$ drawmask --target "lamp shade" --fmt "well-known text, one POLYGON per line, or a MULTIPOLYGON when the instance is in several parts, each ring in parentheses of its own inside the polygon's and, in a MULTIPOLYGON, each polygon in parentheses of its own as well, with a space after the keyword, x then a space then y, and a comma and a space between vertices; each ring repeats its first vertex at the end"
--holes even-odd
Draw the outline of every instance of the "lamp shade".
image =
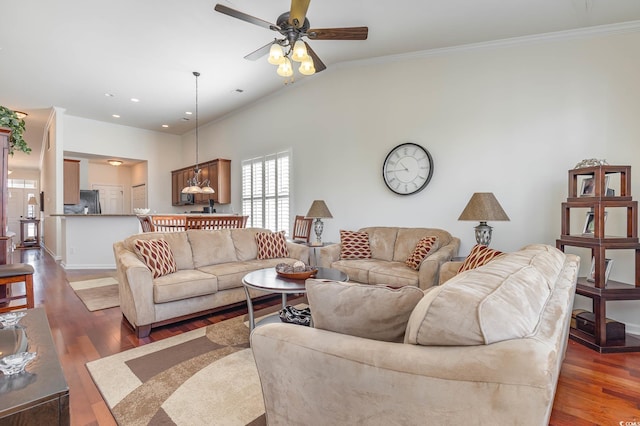
POLYGON ((36 196, 31 196, 29 199, 27 204, 30 205, 37 205, 38 203, 36 198, 34 197, 36 196))
POLYGON ((306 216, 308 218, 332 218, 332 215, 329 210, 324 201, 325 200, 314 200, 306 216))
POLYGON ((469 221, 509 221, 509 218, 495 197, 493 193, 474 193, 461 214, 458 220, 469 221))

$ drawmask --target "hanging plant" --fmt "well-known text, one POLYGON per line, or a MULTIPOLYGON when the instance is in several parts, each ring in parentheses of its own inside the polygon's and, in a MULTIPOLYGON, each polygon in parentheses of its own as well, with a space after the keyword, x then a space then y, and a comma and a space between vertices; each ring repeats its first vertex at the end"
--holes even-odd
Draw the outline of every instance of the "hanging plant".
POLYGON ((15 112, 3 106, 0 106, 0 127, 8 128, 12 131, 9 143, 9 154, 13 155, 16 150, 24 152, 28 154, 31 152, 31 148, 27 144, 23 137, 23 134, 25 130, 25 123, 23 119, 19 118, 15 112))

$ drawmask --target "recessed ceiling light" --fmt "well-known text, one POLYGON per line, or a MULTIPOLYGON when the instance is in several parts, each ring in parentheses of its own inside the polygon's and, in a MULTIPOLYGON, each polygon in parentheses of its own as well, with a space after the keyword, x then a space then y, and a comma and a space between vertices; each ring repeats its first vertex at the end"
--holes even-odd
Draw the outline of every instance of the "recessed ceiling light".
POLYGON ((241 89, 237 88, 239 89, 235 89, 235 92, 239 93, 243 93, 244 91, 245 90, 241 89))
POLYGON ((131 98, 130 100, 135 103, 140 102, 140 100, 136 98, 131 98))
POLYGON ((120 118, 120 115, 116 114, 113 114, 112 117, 116 118, 120 118))
POLYGON ((192 115, 193 113, 189 111, 186 111, 185 114, 188 115, 192 115))
POLYGON ((170 126, 166 124, 163 124, 162 126, 163 128, 167 128, 170 126))
POLYGON ((114 97, 114 94, 110 93, 105 93, 104 96, 109 97, 114 97))
POLYGON ((181 118, 182 121, 190 121, 190 119, 186 117, 181 118))
POLYGON ((122 165, 123 163, 123 162, 119 160, 111 159, 106 161, 111 165, 116 167, 122 165))

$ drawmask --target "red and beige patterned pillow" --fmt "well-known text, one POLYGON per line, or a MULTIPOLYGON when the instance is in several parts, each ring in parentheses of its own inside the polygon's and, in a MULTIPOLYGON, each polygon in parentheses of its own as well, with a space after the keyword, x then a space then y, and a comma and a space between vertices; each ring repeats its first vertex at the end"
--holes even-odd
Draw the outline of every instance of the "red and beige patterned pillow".
POLYGON ((369 243, 369 235, 365 232, 361 232, 340 230, 341 249, 340 259, 371 259, 371 251, 369 243))
POLYGON ((163 239, 153 239, 145 240, 139 239, 134 242, 135 247, 143 261, 152 272, 153 278, 157 278, 177 271, 177 267, 175 259, 168 242, 163 239))
POLYGON ((259 232, 255 234, 256 241, 258 250, 257 259, 285 258, 289 257, 289 252, 286 244, 285 231, 280 231, 278 232, 259 232))
POLYGON ((427 256, 435 245, 437 241, 437 237, 433 236, 429 236, 421 239, 417 244, 412 254, 406 259, 405 264, 414 270, 418 270, 422 262, 427 256))
POLYGON ((503 255, 504 253, 497 250, 491 249, 484 245, 476 244, 472 249, 469 255, 465 260, 458 271, 458 273, 477 268, 486 264, 497 257, 503 255))

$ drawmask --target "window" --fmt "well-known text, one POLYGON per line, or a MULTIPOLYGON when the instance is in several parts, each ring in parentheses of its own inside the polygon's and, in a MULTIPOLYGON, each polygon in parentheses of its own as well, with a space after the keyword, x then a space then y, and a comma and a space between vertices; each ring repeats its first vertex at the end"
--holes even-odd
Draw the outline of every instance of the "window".
POLYGON ((290 182, 290 166, 291 150, 242 161, 242 209, 243 215, 249 215, 247 226, 260 227, 276 231, 284 230, 289 236, 290 182))

